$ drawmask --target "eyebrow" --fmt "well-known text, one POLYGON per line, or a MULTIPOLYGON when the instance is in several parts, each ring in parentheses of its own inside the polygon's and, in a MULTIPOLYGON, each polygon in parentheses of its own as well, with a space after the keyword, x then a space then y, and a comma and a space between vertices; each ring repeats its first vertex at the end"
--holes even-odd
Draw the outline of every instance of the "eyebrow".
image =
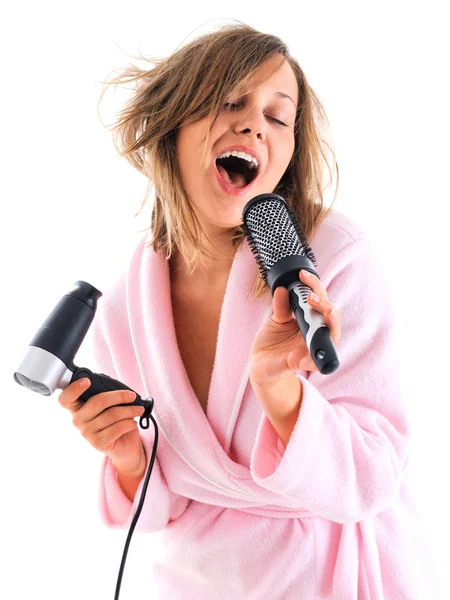
POLYGON ((279 91, 274 94, 282 98, 286 98, 290 100, 294 105, 296 108, 296 104, 292 98, 288 95, 282 92, 279 91))
MULTIPOLYGON (((285 98, 290 100, 294 106, 297 111, 297 106, 295 102, 292 98, 292 97, 285 93, 280 91, 276 91, 274 95, 284 99, 285 98)), ((249 93, 246 91, 242 93, 239 93, 240 96, 245 96, 249 93)))

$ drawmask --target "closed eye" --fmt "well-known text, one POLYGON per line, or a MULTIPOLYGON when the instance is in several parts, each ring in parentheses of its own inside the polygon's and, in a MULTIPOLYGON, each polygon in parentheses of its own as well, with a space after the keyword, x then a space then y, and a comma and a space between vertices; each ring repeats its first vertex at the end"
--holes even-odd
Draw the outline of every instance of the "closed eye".
MULTIPOLYGON (((231 112, 235 112, 240 109, 243 105, 242 104, 230 103, 226 103, 223 105, 225 109, 230 111, 231 112)), ((280 120, 273 117, 268 116, 269 119, 284 127, 288 127, 288 125, 280 120)))
POLYGON ((225 103, 224 105, 224 109, 225 108, 231 111, 231 112, 235 112, 241 106, 235 103, 225 103))
POLYGON ((275 118, 271 117, 269 117, 270 119, 283 126, 287 127, 289 126, 285 123, 275 118))

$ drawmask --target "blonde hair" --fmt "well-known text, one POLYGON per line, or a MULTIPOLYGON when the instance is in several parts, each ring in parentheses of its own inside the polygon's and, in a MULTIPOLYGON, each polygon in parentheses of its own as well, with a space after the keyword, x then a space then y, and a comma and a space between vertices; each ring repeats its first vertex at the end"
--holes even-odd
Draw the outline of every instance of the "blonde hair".
MULTIPOLYGON (((114 143, 119 153, 150 181, 138 215, 145 204, 153 187, 156 192, 151 214, 151 245, 157 251, 165 252, 167 260, 177 248, 192 272, 199 261, 212 256, 201 240, 203 232, 183 186, 177 161, 177 132, 181 126, 209 116, 211 127, 228 96, 247 82, 268 59, 279 53, 283 58, 276 70, 287 60, 293 70, 299 86, 299 101, 295 124, 295 148, 290 164, 273 192, 284 197, 296 214, 302 231, 308 239, 331 210, 325 208, 323 193, 332 180, 332 172, 326 156, 326 148, 332 152, 337 176, 336 197, 339 178, 339 172, 333 149, 326 139, 329 132, 329 123, 322 105, 307 80, 297 61, 291 56, 285 43, 276 36, 260 32, 243 23, 222 26, 218 31, 201 36, 182 47, 166 58, 144 59, 152 65, 149 71, 130 64, 105 85, 117 85, 134 82, 133 94, 112 127, 114 143), (330 174, 329 184, 323 188, 323 172, 326 165, 330 174)), ((253 285, 254 298, 264 297, 268 292, 268 287, 258 273, 253 285)), ((232 243, 236 250, 246 238, 242 225, 233 229, 232 243)))

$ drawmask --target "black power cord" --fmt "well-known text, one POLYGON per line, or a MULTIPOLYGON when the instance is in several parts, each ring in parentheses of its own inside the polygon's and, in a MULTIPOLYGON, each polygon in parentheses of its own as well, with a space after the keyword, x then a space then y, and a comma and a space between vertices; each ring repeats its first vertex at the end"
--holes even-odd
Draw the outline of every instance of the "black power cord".
POLYGON ((149 465, 143 486, 139 502, 134 517, 130 526, 125 544, 119 571, 114 599, 115 600, 119 600, 120 588, 124 569, 131 538, 142 509, 149 481, 156 455, 156 451, 158 442, 158 428, 156 422, 150 413, 148 416, 154 424, 155 432, 154 444, 149 465))

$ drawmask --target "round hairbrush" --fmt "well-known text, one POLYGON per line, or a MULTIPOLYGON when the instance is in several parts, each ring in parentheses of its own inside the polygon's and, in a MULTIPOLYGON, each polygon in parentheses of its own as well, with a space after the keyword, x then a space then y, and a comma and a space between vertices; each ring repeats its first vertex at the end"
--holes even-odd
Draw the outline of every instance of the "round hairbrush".
POLYGON ((321 374, 331 374, 338 368, 339 362, 329 329, 320 313, 311 307, 306 301, 312 289, 299 279, 299 271, 305 269, 321 279, 315 269, 317 262, 305 236, 301 231, 296 215, 281 196, 274 194, 262 194, 255 197, 246 204, 243 211, 244 230, 251 250, 256 259, 262 277, 270 288, 273 295, 278 286, 287 287, 290 304, 313 361, 321 374))

